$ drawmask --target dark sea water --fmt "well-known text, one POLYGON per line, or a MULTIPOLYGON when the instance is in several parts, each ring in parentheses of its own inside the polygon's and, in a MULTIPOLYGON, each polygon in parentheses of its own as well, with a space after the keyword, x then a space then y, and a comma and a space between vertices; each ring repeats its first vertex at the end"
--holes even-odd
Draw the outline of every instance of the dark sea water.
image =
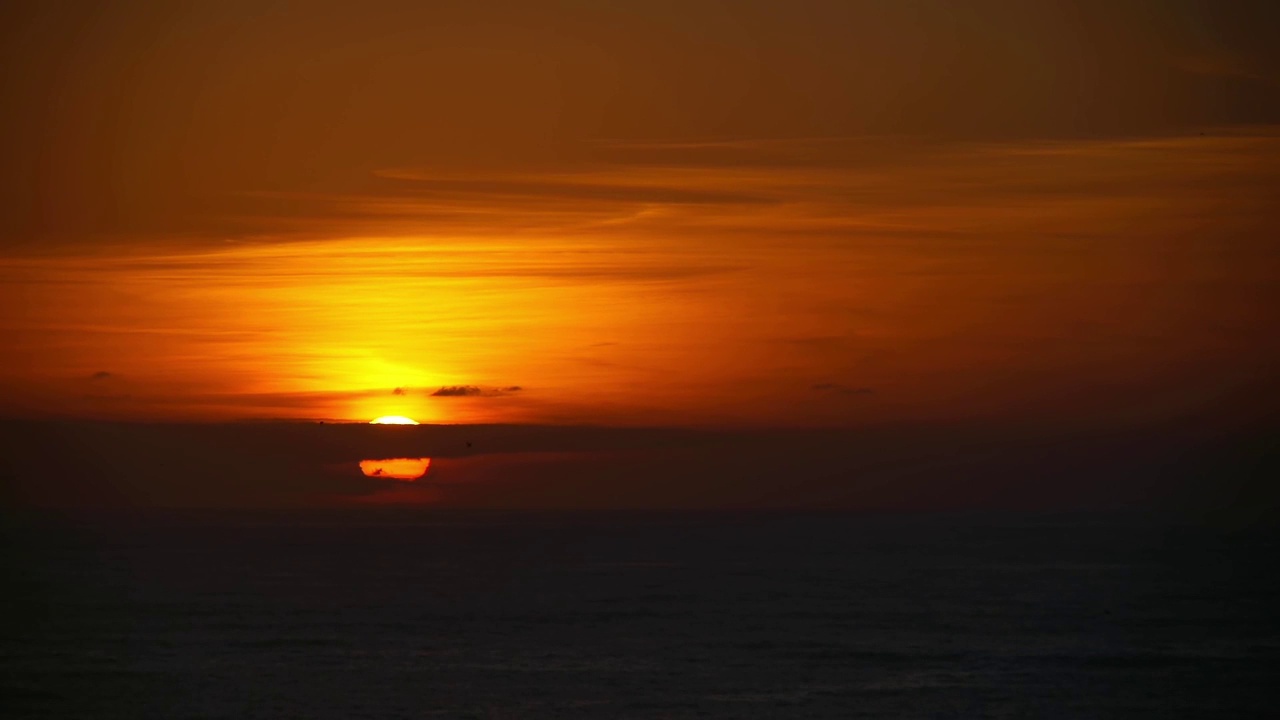
POLYGON ((774 515, 760 514, 504 514, 370 510, 341 513, 199 513, 10 520, 4 532, 4 639, 0 656, 0 714, 7 718, 600 718, 1271 717, 1280 677, 1280 599, 1273 561, 1279 548, 1274 534, 1174 526, 1130 517, 774 515))

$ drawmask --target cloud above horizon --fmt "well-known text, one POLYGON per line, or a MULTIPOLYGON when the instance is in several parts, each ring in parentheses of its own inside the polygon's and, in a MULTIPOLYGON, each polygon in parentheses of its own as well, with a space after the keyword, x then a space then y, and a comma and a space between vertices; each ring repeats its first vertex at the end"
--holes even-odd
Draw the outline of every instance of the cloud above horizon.
POLYGON ((493 388, 485 388, 469 385, 442 386, 430 394, 433 397, 498 397, 522 391, 523 387, 514 385, 510 386, 493 388))

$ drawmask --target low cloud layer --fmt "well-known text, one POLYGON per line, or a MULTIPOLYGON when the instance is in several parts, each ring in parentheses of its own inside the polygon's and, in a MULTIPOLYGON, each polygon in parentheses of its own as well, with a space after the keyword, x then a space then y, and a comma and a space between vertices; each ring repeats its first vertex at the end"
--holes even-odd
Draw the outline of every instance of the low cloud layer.
POLYGON ((663 428, 461 425, 388 428, 363 424, 274 423, 192 424, 0 422, 0 503, 9 507, 238 507, 342 505, 387 497, 386 472, 369 477, 359 467, 368 458, 414 458, 430 463, 431 475, 397 489, 396 502, 429 502, 445 507, 538 508, 786 508, 935 510, 1185 508, 1196 512, 1265 515, 1280 508, 1274 482, 1273 424, 1239 426, 1224 434, 1222 422, 1195 418, 1179 424, 1135 428, 1125 434, 1063 433, 1060 427, 1007 424, 929 425, 836 430, 797 429, 704 431, 663 428))

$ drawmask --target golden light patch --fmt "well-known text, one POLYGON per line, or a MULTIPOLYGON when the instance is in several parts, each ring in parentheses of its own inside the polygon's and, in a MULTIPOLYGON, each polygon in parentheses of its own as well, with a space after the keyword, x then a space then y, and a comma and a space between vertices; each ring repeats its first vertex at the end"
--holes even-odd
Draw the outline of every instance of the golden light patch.
POLYGON ((412 481, 423 477, 427 472, 431 463, 431 459, 426 457, 416 458, 367 459, 360 462, 360 468, 365 476, 405 481, 412 481))

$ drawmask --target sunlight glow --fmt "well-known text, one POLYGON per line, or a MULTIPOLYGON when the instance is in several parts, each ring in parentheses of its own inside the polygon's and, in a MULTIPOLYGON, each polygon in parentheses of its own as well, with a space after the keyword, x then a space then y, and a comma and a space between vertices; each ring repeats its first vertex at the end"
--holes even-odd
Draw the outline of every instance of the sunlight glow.
POLYGON ((406 481, 412 481, 423 477, 427 472, 431 463, 431 459, 426 457, 418 458, 369 459, 360 461, 360 468, 365 476, 406 481))
POLYGON ((396 415, 380 416, 369 423, 372 424, 403 425, 418 425, 419 423, 412 419, 404 416, 396 415))

